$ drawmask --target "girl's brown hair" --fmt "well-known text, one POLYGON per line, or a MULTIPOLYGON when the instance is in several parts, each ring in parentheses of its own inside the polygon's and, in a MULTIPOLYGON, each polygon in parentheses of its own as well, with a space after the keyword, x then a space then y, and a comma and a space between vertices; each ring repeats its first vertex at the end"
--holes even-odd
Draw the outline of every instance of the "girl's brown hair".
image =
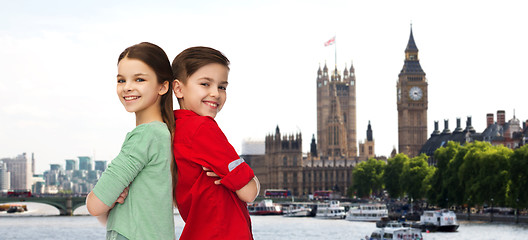
MULTIPOLYGON (((166 80, 169 83, 167 92, 161 96, 160 105, 161 113, 163 121, 165 122, 171 135, 171 142, 173 137, 175 122, 173 111, 172 84, 173 84, 172 77, 172 70, 169 59, 163 49, 156 45, 148 42, 143 42, 127 48, 119 55, 118 64, 122 59, 127 58, 140 60, 154 70, 159 84, 163 84, 166 80)), ((174 179, 178 179, 174 169, 176 169, 173 157, 171 157, 171 170, 173 181, 173 190, 175 186, 174 179)))
MULTIPOLYGON (((216 63, 220 64, 224 66, 229 69, 229 61, 226 56, 219 51, 209 47, 205 47, 200 46, 188 48, 183 51, 174 58, 172 65, 173 80, 177 80, 176 79, 185 84, 188 78, 202 67, 209 64, 216 63)), ((174 190, 173 189, 174 203, 176 204, 175 200, 176 198, 175 193, 176 193, 175 189, 177 182, 177 166, 174 164, 172 167, 173 184, 174 190)))

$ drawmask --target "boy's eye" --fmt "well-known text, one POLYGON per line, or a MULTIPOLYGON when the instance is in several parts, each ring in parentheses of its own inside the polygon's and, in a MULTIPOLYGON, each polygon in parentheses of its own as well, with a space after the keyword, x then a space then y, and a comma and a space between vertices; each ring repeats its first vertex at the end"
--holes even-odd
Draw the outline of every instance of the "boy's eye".
POLYGON ((209 86, 209 84, 207 83, 202 83, 199 85, 205 86, 209 86))
POLYGON ((227 87, 223 86, 219 86, 220 91, 221 90, 224 90, 225 91, 227 87))
POLYGON ((123 83, 126 81, 122 79, 118 79, 117 82, 118 83, 123 83))

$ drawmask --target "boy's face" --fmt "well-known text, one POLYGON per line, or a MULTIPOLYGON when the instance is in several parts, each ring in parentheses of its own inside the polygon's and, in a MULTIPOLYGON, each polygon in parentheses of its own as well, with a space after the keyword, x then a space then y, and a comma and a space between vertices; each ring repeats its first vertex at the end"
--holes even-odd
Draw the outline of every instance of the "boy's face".
POLYGON ((216 114, 221 110, 226 100, 226 91, 228 83, 228 68, 220 64, 212 63, 202 67, 188 78, 185 84, 178 80, 174 80, 174 92, 178 100, 181 109, 191 110, 201 116, 208 116, 215 118, 216 114))

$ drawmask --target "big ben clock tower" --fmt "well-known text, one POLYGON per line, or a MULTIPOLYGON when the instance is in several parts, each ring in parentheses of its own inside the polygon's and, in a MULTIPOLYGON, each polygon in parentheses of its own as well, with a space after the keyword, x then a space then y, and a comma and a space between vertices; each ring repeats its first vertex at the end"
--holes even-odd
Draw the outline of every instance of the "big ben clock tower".
POLYGON ((422 146, 427 141, 427 120, 428 98, 428 85, 425 72, 422 70, 418 56, 418 49, 415 43, 411 27, 409 40, 405 52, 405 58, 404 65, 399 75, 397 86, 398 133, 398 139, 399 153, 404 153, 410 157, 417 156, 422 146))

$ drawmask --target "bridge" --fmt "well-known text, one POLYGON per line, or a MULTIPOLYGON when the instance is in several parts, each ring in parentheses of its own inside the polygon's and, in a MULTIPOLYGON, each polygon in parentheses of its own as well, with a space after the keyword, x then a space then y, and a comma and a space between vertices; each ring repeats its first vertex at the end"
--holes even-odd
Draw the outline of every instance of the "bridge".
POLYGON ((59 210, 61 216, 72 216, 75 209, 83 205, 85 205, 85 201, 86 197, 84 195, 83 197, 66 195, 61 195, 57 196, 50 197, 52 196, 40 197, 0 197, 0 203, 19 202, 31 202, 42 203, 47 204, 53 206, 59 210))

